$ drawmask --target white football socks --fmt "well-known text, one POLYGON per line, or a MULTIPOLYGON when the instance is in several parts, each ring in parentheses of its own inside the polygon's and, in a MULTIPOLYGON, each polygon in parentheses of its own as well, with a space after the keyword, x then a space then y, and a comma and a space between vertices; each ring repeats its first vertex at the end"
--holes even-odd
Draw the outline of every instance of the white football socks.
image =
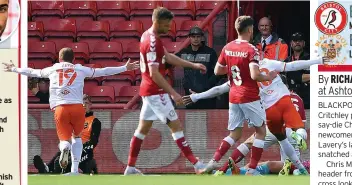
POLYGON ((81 157, 83 146, 81 138, 74 138, 72 139, 71 152, 71 159, 72 163, 71 168, 71 172, 76 173, 78 173, 78 168, 81 157))
POLYGON ((280 145, 282 149, 286 155, 291 161, 298 169, 305 169, 305 168, 302 164, 300 160, 296 154, 294 147, 290 144, 287 138, 282 141, 279 141, 280 145))

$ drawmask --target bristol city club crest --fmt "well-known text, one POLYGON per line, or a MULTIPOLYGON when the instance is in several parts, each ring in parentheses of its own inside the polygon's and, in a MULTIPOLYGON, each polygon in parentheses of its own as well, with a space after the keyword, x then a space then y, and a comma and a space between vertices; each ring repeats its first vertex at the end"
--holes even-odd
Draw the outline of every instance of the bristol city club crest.
POLYGON ((315 14, 315 23, 320 32, 321 32, 327 35, 332 35, 340 33, 346 26, 348 22, 347 18, 348 16, 346 9, 340 4, 336 2, 330 1, 331 2, 326 2, 320 5, 316 11, 315 14))

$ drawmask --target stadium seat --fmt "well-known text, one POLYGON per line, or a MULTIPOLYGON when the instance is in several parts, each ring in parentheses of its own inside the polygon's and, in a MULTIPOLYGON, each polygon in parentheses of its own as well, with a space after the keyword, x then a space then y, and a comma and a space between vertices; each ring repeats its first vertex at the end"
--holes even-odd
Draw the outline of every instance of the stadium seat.
POLYGON ((161 8, 163 5, 161 1, 132 1, 134 2, 130 2, 130 7, 131 11, 130 12, 130 16, 131 18, 135 16, 150 16, 150 20, 154 9, 160 6, 161 8))
POLYGON ((171 42, 175 41, 176 31, 176 24, 174 20, 172 20, 170 27, 170 28, 167 34, 164 34, 160 35, 160 39, 164 42, 164 41, 168 42, 167 41, 171 42))
POLYGON ((89 47, 87 43, 81 42, 77 42, 73 43, 68 43, 63 46, 66 47, 72 48, 75 57, 74 64, 78 63, 83 64, 88 63, 89 61, 89 47))
POLYGON ((90 53, 90 63, 108 62, 111 61, 116 62, 121 61, 122 54, 123 52, 122 48, 122 44, 118 42, 100 42, 96 44, 93 50, 94 51, 90 53))
POLYGON ((140 21, 142 23, 143 27, 143 32, 150 28, 152 25, 152 21, 151 16, 137 16, 132 19, 130 20, 135 21, 140 21))
POLYGON ((29 104, 33 104, 40 103, 40 99, 35 96, 31 91, 31 90, 28 89, 28 102, 29 104))
POLYGON ((88 43, 89 47, 89 51, 92 53, 96 43, 104 41, 108 41, 109 37, 109 23, 106 21, 86 21, 81 24, 81 25, 77 27, 77 41, 80 42, 84 42, 88 43))
POLYGON ((97 1, 97 20, 100 21, 108 21, 109 23, 110 24, 115 21, 124 21, 128 20, 130 9, 130 3, 127 1, 97 1))
POLYGON ((53 63, 47 60, 37 60, 39 59, 35 60, 34 58, 34 60, 30 60, 28 61, 32 61, 30 62, 34 64, 34 69, 43 69, 47 67, 51 67, 53 64, 53 63))
POLYGON ((43 37, 44 27, 42 22, 40 21, 36 21, 38 22, 28 22, 28 42, 39 41, 41 41, 43 37))
POLYGON ((128 103, 134 96, 139 94, 139 91, 140 87, 138 86, 122 86, 120 90, 118 96, 116 98, 116 102, 119 103, 128 103))
POLYGON ((181 27, 182 23, 183 22, 187 20, 193 20, 195 11, 195 8, 194 1, 163 1, 163 6, 165 7, 174 13, 175 17, 174 19, 176 23, 176 27, 177 31, 181 27))
POLYGON ((90 79, 85 79, 84 84, 84 92, 88 92, 92 89, 97 88, 99 85, 99 81, 90 79))
POLYGON ((87 91, 83 92, 87 94, 90 96, 91 96, 92 103, 114 103, 115 95, 114 88, 110 86, 97 86, 90 89, 87 91))
POLYGON ((64 4, 65 11, 64 13, 64 17, 67 18, 74 18, 76 21, 76 25, 79 27, 83 22, 87 21, 91 21, 95 20, 96 15, 97 11, 97 6, 95 1, 65 1, 64 4))
POLYGON ((117 21, 110 24, 110 41, 117 41, 122 43, 123 47, 129 45, 130 42, 139 42, 140 40, 140 38, 143 33, 143 26, 141 22, 139 21, 117 21))
POLYGON ((168 42, 163 44, 167 50, 168 52, 173 53, 180 51, 182 48, 180 48, 183 42, 168 42))
MULTIPOLYGON (((32 43, 28 43, 28 61, 31 62, 40 63, 42 62, 48 64, 52 64, 56 59, 56 48, 55 43, 51 42, 30 42, 32 43)), ((38 65, 36 64, 35 64, 36 66, 38 65)))
POLYGON ((144 30, 145 32, 145 30, 150 28, 152 24, 152 16, 153 10, 159 6, 162 7, 162 2, 158 1, 132 1, 134 2, 130 2, 130 6, 131 10, 130 15, 130 20, 137 20, 142 22, 144 30))
MULTIPOLYGON (((131 86, 131 83, 129 81, 125 81, 109 80, 103 80, 102 83, 103 86, 110 86, 114 87, 115 92, 115 96, 118 95, 120 91, 121 87, 126 86, 131 86)), ((114 101, 117 102, 116 99, 117 101, 116 97, 115 97, 114 101)))
POLYGON ((210 13, 219 3, 220 2, 212 1, 195 1, 195 5, 196 9, 195 16, 196 20, 204 20, 210 13))
POLYGON ((74 42, 76 37, 76 27, 75 20, 69 19, 53 19, 48 23, 44 23, 44 41, 50 41, 55 42, 57 50, 59 51, 65 44, 74 42))
POLYGON ((45 22, 48 21, 52 19, 59 19, 63 18, 64 6, 64 5, 63 1, 30 1, 31 7, 31 16, 32 14, 31 20, 34 21, 41 21, 45 22))
MULTIPOLYGON (((134 78, 135 74, 134 71, 127 71, 125 72, 110 76, 107 76, 103 78, 103 81, 129 81, 131 84, 134 80, 134 78)), ((101 62, 102 67, 119 67, 125 65, 125 63, 117 62, 101 62)), ((132 60, 131 62, 133 62, 132 60)))
POLYGON ((132 42, 130 43, 124 47, 123 48, 123 53, 122 57, 123 61, 127 61, 129 57, 132 61, 137 60, 139 60, 140 56, 140 42, 132 42))

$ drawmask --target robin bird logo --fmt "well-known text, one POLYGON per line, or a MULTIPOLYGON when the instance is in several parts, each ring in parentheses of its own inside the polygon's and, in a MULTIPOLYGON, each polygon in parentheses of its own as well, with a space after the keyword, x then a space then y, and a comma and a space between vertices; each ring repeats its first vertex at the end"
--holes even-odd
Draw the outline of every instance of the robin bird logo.
POLYGON ((336 20, 336 13, 338 13, 334 10, 331 10, 328 15, 328 16, 324 25, 326 26, 326 24, 328 24, 327 28, 330 28, 328 27, 333 26, 333 28, 335 28, 337 27, 333 24, 336 20))

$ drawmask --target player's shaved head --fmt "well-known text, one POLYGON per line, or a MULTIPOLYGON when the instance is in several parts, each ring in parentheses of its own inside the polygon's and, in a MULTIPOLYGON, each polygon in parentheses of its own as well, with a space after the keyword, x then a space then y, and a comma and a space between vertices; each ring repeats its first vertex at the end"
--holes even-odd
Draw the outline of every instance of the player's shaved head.
POLYGON ((61 61, 73 63, 74 57, 74 53, 72 49, 70 48, 62 48, 59 53, 59 59, 61 63, 61 61))
POLYGON ((272 22, 268 17, 264 17, 260 19, 258 26, 259 31, 261 32, 262 36, 269 36, 271 34, 272 30, 272 22))
POLYGON ((264 17, 260 19, 259 24, 259 25, 263 24, 272 26, 272 24, 271 20, 267 17, 264 17))
POLYGON ((8 16, 8 10, 9 4, 9 0, 0 0, 0 36, 2 35, 6 27, 8 16))

